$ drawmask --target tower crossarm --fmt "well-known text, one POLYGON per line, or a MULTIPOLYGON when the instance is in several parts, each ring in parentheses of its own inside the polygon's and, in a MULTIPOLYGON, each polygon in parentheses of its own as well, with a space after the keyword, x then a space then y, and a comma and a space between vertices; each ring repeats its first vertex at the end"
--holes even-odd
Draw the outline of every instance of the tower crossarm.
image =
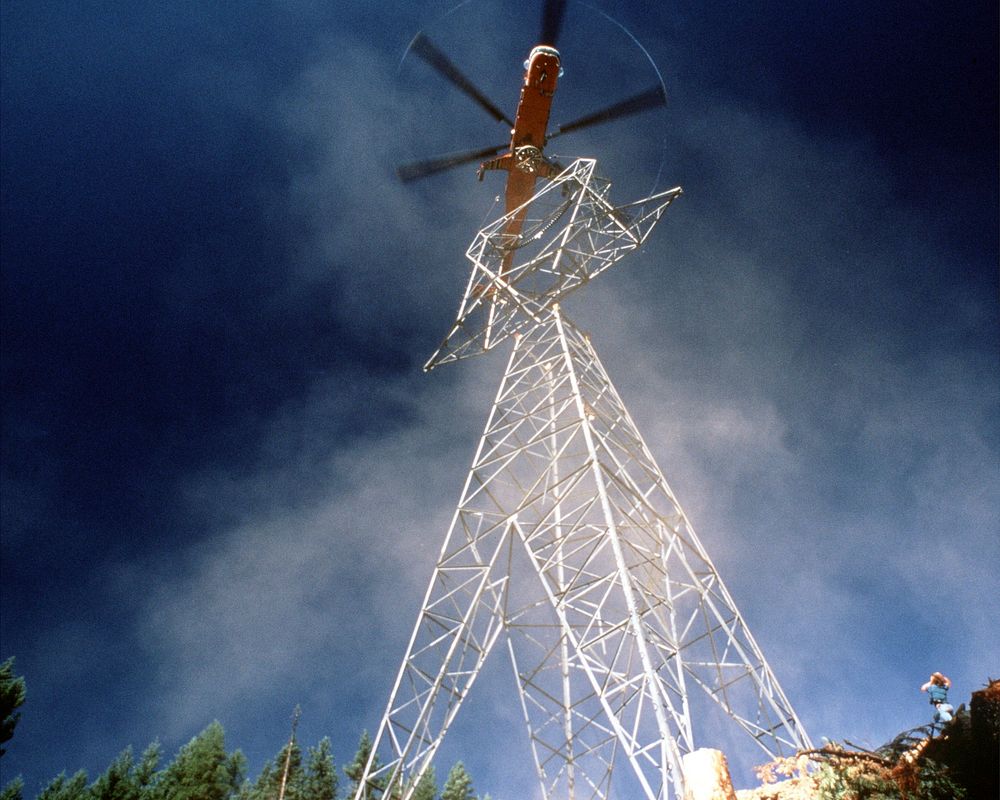
POLYGON ((425 369, 487 352, 513 335, 541 322, 549 309, 641 245, 669 205, 683 192, 679 186, 617 207, 609 201, 610 183, 596 175, 594 159, 579 159, 545 184, 529 201, 480 230, 465 254, 473 266, 455 321, 446 338, 425 365, 425 369), (526 213, 523 231, 513 239, 508 232, 510 219, 526 213))

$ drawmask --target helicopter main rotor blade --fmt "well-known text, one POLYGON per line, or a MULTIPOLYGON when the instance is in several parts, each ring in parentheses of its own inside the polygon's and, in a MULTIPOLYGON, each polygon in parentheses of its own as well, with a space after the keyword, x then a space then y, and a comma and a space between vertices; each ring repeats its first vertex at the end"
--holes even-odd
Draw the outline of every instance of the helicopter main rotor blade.
POLYGON ((402 165, 397 168, 397 174, 401 181, 408 182, 434 174, 464 164, 480 160, 488 156, 494 155, 510 145, 506 143, 495 147, 485 148, 473 151, 466 151, 449 154, 443 156, 402 165))
POLYGON ((554 47, 556 45, 566 5, 566 0, 546 0, 543 11, 542 27, 540 41, 541 44, 549 45, 554 47))
POLYGON ((641 112, 651 108, 666 105, 666 97, 661 85, 657 85, 637 95, 598 111, 585 116, 566 124, 558 126, 556 131, 549 136, 549 140, 570 132, 641 112))
POLYGON ((506 123, 509 127, 514 127, 514 123, 493 103, 466 78, 458 68, 422 33, 418 33, 411 44, 411 48, 415 54, 435 69, 444 77, 483 108, 497 120, 506 123))

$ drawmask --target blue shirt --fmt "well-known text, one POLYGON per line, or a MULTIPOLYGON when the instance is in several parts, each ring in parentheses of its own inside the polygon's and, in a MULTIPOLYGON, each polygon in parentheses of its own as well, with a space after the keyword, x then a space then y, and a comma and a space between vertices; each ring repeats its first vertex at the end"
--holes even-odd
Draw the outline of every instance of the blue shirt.
POLYGON ((931 704, 942 703, 947 700, 947 687, 933 683, 928 689, 929 698, 931 704))

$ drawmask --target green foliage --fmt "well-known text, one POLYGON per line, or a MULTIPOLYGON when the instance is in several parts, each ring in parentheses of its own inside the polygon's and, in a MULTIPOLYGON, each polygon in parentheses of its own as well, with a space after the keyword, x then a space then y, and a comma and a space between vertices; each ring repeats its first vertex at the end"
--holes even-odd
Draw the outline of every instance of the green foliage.
POLYGON ((895 800, 900 798, 899 788, 889 775, 857 764, 844 765, 823 764, 816 774, 818 796, 819 800, 855 800, 863 797, 869 800, 895 800))
MULTIPOLYGON (((274 759, 265 763, 256 781, 245 780, 245 758, 239 750, 227 754, 223 728, 218 722, 214 722, 179 750, 172 762, 160 769, 161 749, 158 741, 150 744, 137 760, 131 747, 125 749, 89 787, 87 775, 83 770, 70 777, 62 773, 44 788, 35 800, 278 800, 285 762, 289 765, 284 800, 338 800, 338 779, 329 738, 324 738, 305 753, 296 742, 287 743, 274 759)), ((351 783, 343 800, 352 800, 373 749, 372 741, 366 731, 361 736, 355 758, 342 769, 351 783)), ((450 772, 439 800, 475 800, 471 778, 459 762, 450 772)), ((438 793, 434 770, 431 766, 416 785, 412 800, 436 800, 438 793)), ((384 779, 369 782, 366 798, 373 800, 396 800, 399 791, 386 792, 384 779)), ((0 792, 0 800, 23 800, 23 783, 18 777, 0 792)))
POLYGON ((227 800, 238 791, 245 771, 245 759, 239 750, 230 755, 226 753, 223 728, 218 722, 214 722, 181 749, 172 763, 165 769, 156 785, 153 800, 227 800))
POLYGON ((415 788, 412 796, 412 800, 434 800, 437 796, 437 786, 434 768, 431 766, 422 775, 415 788))
POLYGON ((966 790, 952 779, 950 770, 926 758, 920 765, 918 792, 910 796, 915 800, 926 798, 926 800, 963 800, 966 796, 966 790))
POLYGON ((303 756, 300 746, 295 742, 285 746, 273 760, 266 762, 256 782, 244 784, 239 793, 239 800, 277 800, 280 795, 282 778, 287 760, 288 770, 284 796, 285 800, 335 800, 338 782, 329 739, 324 737, 316 747, 309 748, 307 761, 303 766, 303 756))
POLYGON ((279 797, 282 780, 287 762, 288 770, 284 796, 285 800, 302 800, 302 789, 303 777, 301 748, 295 741, 283 747, 273 761, 266 762, 256 782, 247 790, 241 791, 241 798, 248 800, 275 800, 279 797))
POLYGON ((472 786, 472 781, 461 761, 458 761, 450 771, 441 794, 441 800, 476 800, 472 786))
MULTIPOLYGON (((352 800, 359 787, 368 759, 372 751, 373 743, 367 731, 363 731, 359 741, 358 749, 352 762, 343 768, 345 775, 352 781, 347 790, 347 800, 352 800)), ((373 798, 381 796, 385 788, 385 782, 381 779, 369 780, 366 793, 373 798)), ((377 755, 373 763, 373 768, 377 768, 379 763, 377 755)))
POLYGON ((817 797, 821 800, 962 800, 965 796, 965 790, 953 781, 946 770, 931 761, 925 761, 908 768, 897 767, 890 769, 869 763, 835 764, 823 764, 816 773, 817 797))
POLYGON ((90 787, 89 794, 92 800, 141 800, 142 790, 135 776, 135 766, 131 746, 122 752, 109 767, 90 787))
POLYGON ((68 779, 66 774, 62 773, 54 779, 41 791, 35 800, 80 800, 87 796, 87 773, 81 770, 68 779))
POLYGON ((144 798, 150 795, 159 777, 158 768, 161 756, 161 748, 158 741, 153 741, 143 752, 133 771, 133 779, 140 789, 140 797, 144 798))
MULTIPOLYGON (((24 702, 26 698, 26 685, 23 677, 14 675, 14 658, 10 657, 0 665, 0 745, 4 744, 10 740, 21 715, 17 710, 24 702)), ((0 757, 7 751, 0 747, 0 757)))
POLYGON ((309 757, 306 772, 303 783, 303 797, 307 800, 335 800, 339 783, 333 759, 330 739, 324 736, 316 747, 309 748, 309 757))
POLYGON ((9 782, 0 792, 0 800, 23 800, 23 779, 19 776, 9 782))
MULTIPOLYGON (((36 800, 159 800, 157 781, 160 776, 157 770, 160 754, 159 743, 153 743, 143 753, 138 762, 135 762, 131 747, 126 748, 111 764, 106 771, 88 786, 86 772, 81 770, 68 779, 64 772, 54 779, 37 795, 36 800)), ((0 800, 22 800, 23 783, 18 779, 0 793, 0 800)))
POLYGON ((285 782, 285 791, 284 796, 285 800, 301 800, 303 779, 302 752, 298 743, 293 741, 282 748, 275 760, 274 791, 270 797, 278 798, 283 778, 285 782))

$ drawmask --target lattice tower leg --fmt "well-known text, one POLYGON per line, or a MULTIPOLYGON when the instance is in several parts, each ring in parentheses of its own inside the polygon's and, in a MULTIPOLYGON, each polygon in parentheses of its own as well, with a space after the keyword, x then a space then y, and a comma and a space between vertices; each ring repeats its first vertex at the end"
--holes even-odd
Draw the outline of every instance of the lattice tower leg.
POLYGON ((406 799, 430 762, 493 646, 504 635, 515 676, 543 796, 548 800, 616 797, 624 791, 653 800, 683 793, 680 756, 695 749, 688 700, 689 683, 697 686, 771 756, 810 746, 804 730, 609 379, 589 341, 557 308, 516 342, 381 723, 366 775, 371 784, 406 799))

